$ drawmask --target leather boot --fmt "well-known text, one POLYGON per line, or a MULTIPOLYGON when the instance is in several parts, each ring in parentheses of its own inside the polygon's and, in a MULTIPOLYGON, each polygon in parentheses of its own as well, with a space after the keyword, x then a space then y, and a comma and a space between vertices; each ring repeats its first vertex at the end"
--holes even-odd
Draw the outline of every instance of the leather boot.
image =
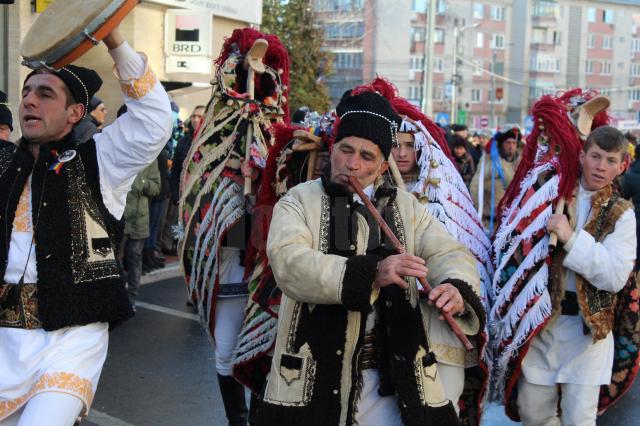
POLYGON ((239 383, 231 376, 223 376, 218 373, 218 380, 226 415, 230 426, 247 426, 248 412, 245 400, 245 389, 243 385, 239 383))

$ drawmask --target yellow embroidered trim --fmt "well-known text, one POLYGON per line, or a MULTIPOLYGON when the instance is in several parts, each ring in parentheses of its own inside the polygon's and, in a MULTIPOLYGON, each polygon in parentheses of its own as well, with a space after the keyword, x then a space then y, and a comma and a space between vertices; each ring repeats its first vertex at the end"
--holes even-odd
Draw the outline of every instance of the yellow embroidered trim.
POLYGON ((157 79, 152 69, 148 65, 143 76, 134 80, 121 80, 120 83, 123 93, 127 96, 134 99, 140 99, 149 93, 153 88, 157 82, 157 79))
POLYGON ((13 223, 14 231, 19 232, 32 232, 31 216, 30 205, 30 200, 31 196, 30 185, 28 181, 25 185, 19 200, 18 206, 15 214, 13 223))
POLYGON ((73 373, 63 372, 58 373, 44 374, 39 379, 26 394, 12 400, 0 402, 0 421, 12 414, 25 404, 31 398, 38 393, 47 392, 60 392, 70 394, 77 397, 83 401, 84 407, 82 415, 86 415, 94 397, 92 384, 90 380, 81 377, 73 373))
POLYGON ((436 359, 456 366, 463 367, 477 365, 477 351, 468 352, 463 348, 458 348, 435 342, 430 342, 430 348, 436 355, 436 359))

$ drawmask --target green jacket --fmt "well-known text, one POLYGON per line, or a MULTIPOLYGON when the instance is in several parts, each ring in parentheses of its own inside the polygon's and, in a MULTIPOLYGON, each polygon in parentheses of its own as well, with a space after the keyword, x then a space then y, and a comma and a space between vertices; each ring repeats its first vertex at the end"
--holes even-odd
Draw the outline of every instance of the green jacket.
POLYGON ((154 161, 137 175, 131 189, 127 195, 125 211, 124 210, 125 229, 125 233, 129 239, 145 239, 149 237, 149 198, 159 195, 160 191, 161 179, 157 160, 154 161))

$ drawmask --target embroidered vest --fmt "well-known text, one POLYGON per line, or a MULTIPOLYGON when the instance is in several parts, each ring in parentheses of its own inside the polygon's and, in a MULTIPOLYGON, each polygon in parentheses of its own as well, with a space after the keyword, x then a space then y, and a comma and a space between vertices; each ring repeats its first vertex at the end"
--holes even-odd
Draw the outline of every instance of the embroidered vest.
POLYGON ((0 242, 0 271, 4 277, 8 261, 8 253, 16 210, 23 189, 31 175, 32 217, 38 280, 37 285, 38 314, 44 330, 53 330, 69 326, 89 324, 95 322, 110 322, 112 325, 133 316, 115 258, 114 248, 122 233, 122 227, 105 207, 100 190, 98 165, 94 140, 78 145, 68 136, 62 140, 41 145, 38 159, 35 161, 24 140, 16 147, 8 145, 0 148, 0 242), (60 163, 57 156, 76 150, 76 156, 68 161, 60 163))
MULTIPOLYGON (((613 328, 615 317, 616 294, 600 290, 585 279, 578 273, 576 273, 576 290, 579 308, 585 323, 593 337, 594 342, 605 338, 613 328)), ((611 184, 594 194, 591 201, 591 214, 583 229, 595 238, 595 242, 602 242, 606 236, 613 232, 617 222, 625 211, 634 207, 614 192, 611 184)), ((559 250, 553 257, 551 268, 551 289, 553 309, 553 319, 560 314, 560 305, 564 295, 566 269, 562 265, 567 252, 559 250)), ((575 227, 575 201, 569 210, 569 217, 571 224, 575 227)))

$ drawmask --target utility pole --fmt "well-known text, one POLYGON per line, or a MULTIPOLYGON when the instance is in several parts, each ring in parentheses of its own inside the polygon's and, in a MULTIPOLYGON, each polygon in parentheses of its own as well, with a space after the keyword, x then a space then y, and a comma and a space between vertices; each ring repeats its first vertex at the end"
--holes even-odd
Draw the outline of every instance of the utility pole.
POLYGON ((430 0, 429 2, 428 19, 425 19, 425 34, 428 34, 425 46, 425 57, 423 61, 423 70, 422 111, 429 117, 433 117, 433 72, 434 60, 435 38, 435 27, 437 7, 437 0, 430 0))
POLYGON ((497 129, 497 123, 495 123, 495 100, 496 96, 495 79, 496 68, 497 52, 495 45, 492 50, 492 59, 491 88, 490 121, 490 125, 493 129, 497 129))
POLYGON ((450 123, 455 125, 456 119, 456 114, 457 110, 456 106, 457 88, 457 61, 458 61, 457 57, 459 45, 459 32, 458 21, 457 17, 454 21, 454 45, 453 60, 452 77, 451 112, 451 119, 450 123))

